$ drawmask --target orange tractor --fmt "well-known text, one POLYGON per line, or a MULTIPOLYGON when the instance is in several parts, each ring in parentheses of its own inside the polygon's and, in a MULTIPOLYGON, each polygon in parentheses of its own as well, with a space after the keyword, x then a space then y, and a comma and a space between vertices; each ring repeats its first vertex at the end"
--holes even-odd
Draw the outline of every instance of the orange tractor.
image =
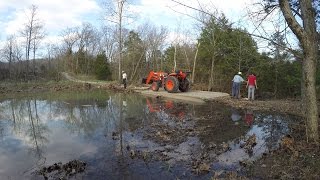
POLYGON ((145 77, 142 82, 146 84, 152 84, 150 88, 154 91, 158 91, 160 87, 164 87, 164 89, 170 93, 173 93, 178 92, 179 89, 182 92, 187 92, 189 89, 190 83, 188 79, 187 80, 187 75, 191 72, 184 72, 179 70, 177 71, 172 73, 158 72, 151 71, 146 79, 145 77))

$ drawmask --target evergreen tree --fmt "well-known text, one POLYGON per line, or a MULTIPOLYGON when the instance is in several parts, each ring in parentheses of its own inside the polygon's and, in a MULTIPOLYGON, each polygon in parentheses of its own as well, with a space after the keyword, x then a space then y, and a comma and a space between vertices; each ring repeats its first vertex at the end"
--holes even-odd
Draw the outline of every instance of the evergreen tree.
POLYGON ((129 73, 133 79, 134 77, 132 76, 137 76, 139 77, 134 79, 139 79, 142 77, 140 76, 145 76, 145 71, 142 70, 143 64, 144 61, 145 63, 145 50, 144 45, 138 33, 134 32, 135 31, 130 31, 128 36, 124 43, 124 52, 125 56, 124 58, 123 67, 127 72, 128 75, 129 73))
POLYGON ((112 74, 108 63, 107 64, 107 59, 105 53, 98 54, 95 62, 95 74, 97 79, 102 80, 110 80, 112 79, 111 74, 112 74))
POLYGON ((226 90, 230 86, 233 75, 239 71, 241 71, 245 74, 250 71, 253 71, 256 66, 260 58, 255 41, 248 34, 245 30, 233 28, 231 23, 230 23, 223 14, 220 18, 211 18, 204 26, 198 40, 201 44, 198 56, 198 64, 199 64, 196 77, 196 82, 212 82, 211 86, 215 86, 219 90, 226 90), (230 82, 229 84, 224 82, 230 82))

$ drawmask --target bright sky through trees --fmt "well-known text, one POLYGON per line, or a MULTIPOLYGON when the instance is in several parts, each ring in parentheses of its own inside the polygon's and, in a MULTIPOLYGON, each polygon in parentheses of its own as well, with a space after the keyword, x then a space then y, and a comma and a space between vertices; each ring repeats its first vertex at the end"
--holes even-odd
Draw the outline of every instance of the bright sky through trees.
MULTIPOLYGON (((88 22, 98 27, 100 27, 103 22, 102 17, 105 12, 101 2, 105 0, 31 0, 2 0, 0 3, 0 28, 2 31, 0 34, 0 40, 3 41, 11 34, 16 34, 26 21, 26 17, 28 9, 32 4, 38 6, 38 17, 44 22, 47 35, 45 41, 52 42, 57 41, 57 37, 63 29, 80 25, 84 22, 88 22)), ((130 26, 134 28, 144 22, 150 22, 158 26, 162 25, 168 28, 171 32, 171 38, 173 39, 176 34, 187 29, 193 28, 193 25, 197 22, 189 16, 195 16, 196 12, 188 8, 182 6, 170 0, 133 0, 131 3, 130 10, 138 15, 135 21, 130 22, 130 26)), ((206 7, 214 7, 226 14, 227 18, 235 22, 242 22, 246 12, 246 7, 252 4, 252 0, 201 0, 201 4, 206 5, 206 7)), ((187 1, 183 1, 186 5, 194 7, 199 7, 198 0, 191 0, 187 1)))

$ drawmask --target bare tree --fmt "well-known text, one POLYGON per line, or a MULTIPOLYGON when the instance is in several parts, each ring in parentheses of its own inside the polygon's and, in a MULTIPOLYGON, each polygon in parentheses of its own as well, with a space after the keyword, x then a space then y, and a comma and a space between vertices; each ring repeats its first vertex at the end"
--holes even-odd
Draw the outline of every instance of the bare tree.
POLYGON ((158 59, 162 57, 159 57, 160 54, 158 52, 163 50, 165 40, 168 35, 168 30, 164 27, 162 26, 159 28, 155 26, 151 26, 150 24, 150 28, 146 33, 146 39, 145 39, 147 47, 146 51, 147 56, 147 60, 152 63, 154 64, 153 68, 158 69, 159 67, 158 59))
POLYGON ((107 59, 111 62, 114 62, 116 45, 116 30, 114 28, 107 26, 106 26, 102 28, 102 32, 101 45, 102 46, 100 52, 105 51, 107 59))
POLYGON ((43 30, 45 29, 43 29, 44 27, 42 23, 39 23, 35 25, 34 30, 32 36, 32 47, 31 47, 33 51, 33 70, 34 76, 36 72, 35 71, 36 68, 35 67, 36 52, 38 49, 42 39, 45 37, 45 32, 43 30))
POLYGON ((84 72, 87 74, 88 74, 90 65, 90 60, 88 56, 89 54, 92 55, 96 55, 93 53, 95 53, 98 42, 97 33, 96 29, 89 23, 85 23, 81 26, 83 27, 78 28, 77 35, 77 39, 76 44, 78 47, 78 53, 76 57, 76 72, 84 72), (84 56, 84 62, 80 62, 84 64, 79 64, 79 56, 82 52, 84 56))
POLYGON ((134 19, 134 15, 129 9, 129 0, 104 0, 108 2, 106 3, 107 11, 107 16, 106 20, 113 23, 117 24, 118 34, 117 36, 118 40, 118 51, 119 55, 118 64, 118 74, 119 82, 121 82, 121 74, 123 59, 123 39, 124 31, 123 33, 124 28, 123 28, 126 22, 126 20, 133 19, 134 19))
POLYGON ((37 11, 38 7, 34 5, 32 5, 29 10, 29 12, 27 15, 27 17, 28 19, 23 28, 20 32, 21 34, 25 39, 25 57, 27 61, 27 73, 29 69, 29 68, 30 53, 33 48, 34 57, 33 62, 34 62, 33 71, 35 71, 35 54, 37 47, 38 49, 39 41, 44 37, 43 28, 43 23, 37 17, 37 11))
POLYGON ((303 81, 302 86, 303 94, 302 98, 302 102, 305 114, 307 131, 307 135, 308 139, 315 142, 319 142, 318 125, 318 113, 316 93, 315 83, 316 81, 316 71, 318 55, 319 46, 318 37, 316 23, 316 10, 312 4, 312 0, 299 0, 298 3, 299 3, 298 8, 300 10, 299 17, 294 15, 298 12, 289 3, 293 3, 288 0, 279 0, 280 8, 287 23, 289 27, 297 37, 303 49, 302 74, 303 81), (302 25, 298 23, 302 19, 302 25))
POLYGON ((118 6, 117 10, 119 30, 119 60, 118 72, 119 82, 121 82, 121 69, 122 53, 123 40, 122 33, 123 14, 123 10, 124 2, 125 4, 126 0, 117 0, 117 4, 118 6))
POLYGON ((12 61, 17 65, 13 68, 15 69, 13 72, 13 78, 21 78, 22 73, 25 71, 26 67, 24 67, 23 62, 23 58, 24 54, 23 50, 23 46, 22 46, 17 43, 13 48, 13 56, 14 60, 12 61))
POLYGON ((52 61, 53 61, 55 54, 54 55, 56 48, 57 50, 57 46, 54 45, 56 44, 51 43, 47 43, 46 46, 46 52, 48 64, 47 68, 49 71, 54 68, 52 61))
POLYGON ((12 71, 11 66, 12 68, 12 64, 14 60, 14 46, 16 46, 16 37, 13 35, 12 35, 7 38, 7 41, 5 45, 1 51, 1 56, 2 56, 1 58, 8 62, 9 78, 11 78, 12 71))
POLYGON ((77 34, 77 28, 68 28, 62 32, 61 35, 63 38, 64 45, 65 47, 64 52, 66 56, 66 60, 64 64, 64 68, 67 69, 71 69, 72 72, 76 71, 75 70, 75 66, 73 60, 73 55, 72 57, 73 51, 74 46, 78 39, 77 34))
POLYGON ((193 65, 192 78, 191 82, 193 85, 194 81, 195 73, 196 62, 198 54, 198 51, 200 47, 201 43, 199 42, 197 46, 196 51, 194 58, 193 65))
POLYGON ((122 64, 121 66, 122 60, 122 54, 123 40, 122 33, 123 27, 124 11, 126 7, 127 2, 128 4, 127 0, 107 0, 106 7, 107 5, 107 12, 108 14, 107 21, 112 22, 117 24, 118 28, 118 51, 119 55, 118 64, 118 79, 120 83, 121 81, 121 72, 122 64))
POLYGON ((1 59, 7 62, 8 62, 8 69, 9 75, 8 73, 9 78, 18 78, 19 75, 22 70, 22 60, 23 54, 22 50, 17 41, 17 37, 14 35, 10 35, 7 39, 7 40, 4 46, 1 50, 1 59))
POLYGON ((138 27, 138 34, 141 39, 142 42, 138 42, 133 45, 136 46, 137 46, 136 49, 140 55, 138 60, 136 61, 138 62, 133 62, 132 65, 133 68, 131 76, 129 81, 132 82, 137 75, 141 77, 145 76, 145 71, 141 69, 146 68, 142 65, 147 62, 145 62, 146 58, 146 54, 148 46, 148 42, 147 39, 150 28, 150 24, 148 23, 146 23, 138 27), (139 72, 140 72, 140 74, 136 73, 139 72))
MULTIPOLYGON (((265 19, 270 15, 272 19, 272 13, 279 9, 284 19, 282 23, 284 27, 280 32, 287 33, 290 29, 297 39, 299 45, 302 49, 302 53, 299 51, 293 49, 290 42, 286 40, 286 46, 278 43, 271 38, 264 35, 256 36, 257 37, 267 40, 293 54, 296 58, 302 62, 302 81, 301 85, 302 103, 301 102, 302 108, 306 122, 306 132, 308 140, 319 143, 318 124, 318 113, 316 93, 316 71, 319 47, 319 38, 317 30, 317 25, 319 29, 319 17, 320 15, 319 2, 314 0, 280 0, 276 1, 266 0, 262 0, 261 3, 263 10, 257 13, 263 14, 263 18, 260 22, 258 26, 255 27, 257 32, 263 21, 265 19)), ((259 31, 265 31, 261 27, 259 31)))

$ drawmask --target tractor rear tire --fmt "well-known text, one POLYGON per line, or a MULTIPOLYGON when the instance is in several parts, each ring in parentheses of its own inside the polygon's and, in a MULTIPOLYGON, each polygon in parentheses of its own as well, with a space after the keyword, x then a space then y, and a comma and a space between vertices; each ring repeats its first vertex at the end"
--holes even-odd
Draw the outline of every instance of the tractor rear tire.
POLYGON ((172 76, 170 76, 166 79, 165 84, 165 89, 170 93, 174 93, 178 92, 179 86, 179 82, 177 78, 172 76))
POLYGON ((187 92, 189 89, 190 83, 188 79, 186 77, 184 80, 180 82, 179 86, 179 90, 182 92, 187 92))
POLYGON ((151 88, 152 91, 158 91, 160 86, 160 83, 157 81, 156 81, 152 83, 151 88))

